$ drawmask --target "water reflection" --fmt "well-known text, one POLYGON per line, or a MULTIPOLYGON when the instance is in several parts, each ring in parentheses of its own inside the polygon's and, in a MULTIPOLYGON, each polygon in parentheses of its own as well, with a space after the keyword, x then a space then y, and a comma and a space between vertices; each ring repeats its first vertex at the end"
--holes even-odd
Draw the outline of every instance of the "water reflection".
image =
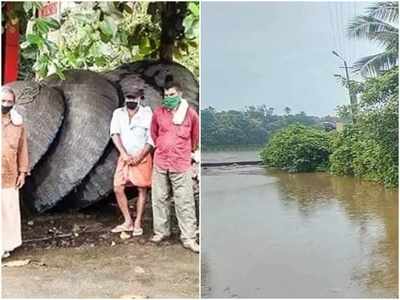
POLYGON ((323 208, 338 203, 349 220, 353 225, 358 237, 361 256, 359 264, 354 269, 352 278, 358 281, 369 289, 376 292, 383 290, 392 291, 391 295, 397 297, 398 281, 398 191, 391 189, 385 189, 382 185, 359 180, 349 177, 343 177, 331 176, 325 173, 293 174, 277 171, 265 172, 280 179, 281 198, 286 207, 294 203, 303 216, 309 216, 316 213, 323 208))
POLYGON ((381 185, 361 181, 348 177, 337 177, 322 173, 295 174, 252 167, 242 168, 208 169, 203 171, 203 184, 202 239, 203 249, 202 260, 206 271, 202 273, 203 284, 202 288, 204 297, 398 297, 398 208, 397 191, 384 189, 381 185))

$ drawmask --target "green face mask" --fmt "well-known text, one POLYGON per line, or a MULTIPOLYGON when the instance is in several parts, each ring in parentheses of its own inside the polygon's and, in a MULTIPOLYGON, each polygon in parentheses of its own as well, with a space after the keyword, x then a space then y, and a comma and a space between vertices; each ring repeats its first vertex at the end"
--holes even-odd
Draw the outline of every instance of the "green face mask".
POLYGON ((179 96, 176 96, 172 97, 165 97, 162 101, 162 105, 167 108, 169 109, 173 109, 177 107, 180 103, 181 101, 181 97, 179 96))

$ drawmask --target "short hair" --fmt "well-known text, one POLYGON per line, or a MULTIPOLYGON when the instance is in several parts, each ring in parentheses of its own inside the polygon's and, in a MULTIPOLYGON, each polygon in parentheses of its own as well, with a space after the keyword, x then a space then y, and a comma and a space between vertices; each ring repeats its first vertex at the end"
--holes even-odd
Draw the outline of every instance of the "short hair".
POLYGON ((139 89, 137 90, 136 90, 127 94, 126 97, 127 98, 131 99, 135 99, 139 98, 144 99, 144 91, 143 89, 139 89))
POLYGON ((1 93, 8 93, 13 95, 14 101, 15 102, 16 100, 16 96, 14 91, 8 86, 2 86, 1 89, 1 93))
POLYGON ((182 92, 182 87, 180 83, 176 81, 169 81, 165 83, 164 90, 165 90, 169 89, 174 88, 178 91, 182 92))

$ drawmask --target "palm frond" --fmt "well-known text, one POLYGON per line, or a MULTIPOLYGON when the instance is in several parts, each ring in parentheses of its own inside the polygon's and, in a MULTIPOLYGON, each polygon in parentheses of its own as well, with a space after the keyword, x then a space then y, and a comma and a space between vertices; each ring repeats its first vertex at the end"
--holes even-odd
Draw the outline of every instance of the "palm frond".
POLYGON ((397 23, 398 21, 399 10, 398 9, 398 3, 397 1, 395 2, 379 2, 371 6, 367 9, 369 17, 370 16, 388 22, 397 23))
POLYGON ((384 52, 368 56, 361 59, 354 63, 353 67, 354 72, 359 72, 364 77, 372 77, 377 75, 385 71, 390 69, 398 64, 398 55, 397 51, 389 52, 384 52))
POLYGON ((365 38, 369 40, 377 41, 383 45, 387 47, 392 47, 398 44, 398 36, 399 32, 397 28, 390 24, 380 20, 374 17, 368 16, 359 16, 354 19, 348 27, 347 32, 349 37, 354 38, 365 38))

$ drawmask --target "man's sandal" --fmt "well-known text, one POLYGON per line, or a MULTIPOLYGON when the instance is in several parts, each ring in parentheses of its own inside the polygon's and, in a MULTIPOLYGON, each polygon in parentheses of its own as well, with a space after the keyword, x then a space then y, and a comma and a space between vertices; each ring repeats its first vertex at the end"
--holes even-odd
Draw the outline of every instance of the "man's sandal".
POLYGON ((118 225, 111 230, 112 233, 118 233, 126 231, 134 231, 133 225, 132 227, 128 227, 127 225, 123 224, 120 225, 118 225))
POLYGON ((132 234, 133 237, 138 236, 144 235, 143 234, 143 229, 141 228, 134 228, 132 234))

